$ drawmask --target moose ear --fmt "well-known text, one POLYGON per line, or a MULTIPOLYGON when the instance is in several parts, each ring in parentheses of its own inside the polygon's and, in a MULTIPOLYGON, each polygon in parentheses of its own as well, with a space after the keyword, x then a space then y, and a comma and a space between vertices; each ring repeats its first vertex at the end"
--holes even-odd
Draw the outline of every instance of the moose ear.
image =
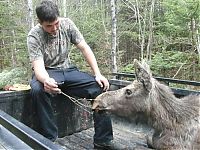
POLYGON ((152 83, 151 81, 152 75, 148 64, 143 60, 142 59, 142 63, 139 63, 139 61, 135 59, 134 61, 134 65, 135 69, 136 79, 143 84, 144 88, 148 91, 150 91, 152 87, 152 83))

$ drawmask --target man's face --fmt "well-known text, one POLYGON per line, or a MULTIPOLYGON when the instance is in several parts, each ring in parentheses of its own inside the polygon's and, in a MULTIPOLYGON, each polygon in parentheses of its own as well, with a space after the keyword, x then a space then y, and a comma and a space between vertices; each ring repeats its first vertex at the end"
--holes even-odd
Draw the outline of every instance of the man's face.
POLYGON ((56 34, 59 29, 59 19, 56 19, 56 20, 52 22, 48 22, 44 21, 45 22, 40 23, 45 31, 50 34, 52 35, 56 35, 56 34))

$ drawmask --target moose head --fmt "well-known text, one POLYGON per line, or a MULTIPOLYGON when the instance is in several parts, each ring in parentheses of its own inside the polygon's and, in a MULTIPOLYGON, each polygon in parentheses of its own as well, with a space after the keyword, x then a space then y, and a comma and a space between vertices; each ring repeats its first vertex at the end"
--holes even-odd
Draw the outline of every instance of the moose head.
POLYGON ((149 97, 149 93, 151 92, 153 85, 154 79, 152 78, 152 74, 149 67, 145 61, 142 61, 142 63, 135 59, 134 62, 135 72, 136 76, 136 80, 134 82, 129 85, 125 87, 115 91, 108 91, 98 96, 94 101, 92 109, 105 110, 115 113, 119 115, 124 116, 132 114, 142 111, 143 112, 148 109, 149 105, 148 106, 149 97))

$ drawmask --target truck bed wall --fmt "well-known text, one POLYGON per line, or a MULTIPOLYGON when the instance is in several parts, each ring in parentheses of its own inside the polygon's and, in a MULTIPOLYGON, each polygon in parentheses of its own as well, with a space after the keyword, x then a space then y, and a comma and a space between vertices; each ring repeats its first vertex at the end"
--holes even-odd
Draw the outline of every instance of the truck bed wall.
MULTIPOLYGON (((61 137, 89 128, 93 126, 92 115, 76 105, 66 98, 66 97, 60 95, 55 97, 56 98, 52 100, 52 105, 54 110, 55 116, 55 120, 57 124, 59 132, 59 137, 61 137)), ((0 109, 2 110, 16 119, 35 130, 40 133, 39 123, 40 123, 35 112, 35 110, 33 102, 30 95, 30 91, 4 91, 0 92, 0 109)), ((87 101, 83 100, 85 101, 82 101, 84 104, 89 105, 87 101)))

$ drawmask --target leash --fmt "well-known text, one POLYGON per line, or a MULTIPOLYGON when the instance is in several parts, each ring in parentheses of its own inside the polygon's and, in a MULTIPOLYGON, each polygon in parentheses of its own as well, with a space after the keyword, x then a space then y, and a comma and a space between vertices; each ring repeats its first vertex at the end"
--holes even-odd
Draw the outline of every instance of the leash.
MULTIPOLYGON (((75 99, 75 98, 68 95, 61 91, 60 95, 61 94, 65 96, 65 97, 69 98, 69 100, 73 102, 75 104, 81 108, 85 111, 89 113, 90 114, 92 114, 91 111, 87 110, 87 109, 91 108, 90 109, 92 108, 88 106, 83 104, 84 103, 79 102, 79 100, 87 100, 85 99, 87 98, 79 99, 75 99)), ((93 99, 87 99, 89 101, 95 100, 93 99)))

